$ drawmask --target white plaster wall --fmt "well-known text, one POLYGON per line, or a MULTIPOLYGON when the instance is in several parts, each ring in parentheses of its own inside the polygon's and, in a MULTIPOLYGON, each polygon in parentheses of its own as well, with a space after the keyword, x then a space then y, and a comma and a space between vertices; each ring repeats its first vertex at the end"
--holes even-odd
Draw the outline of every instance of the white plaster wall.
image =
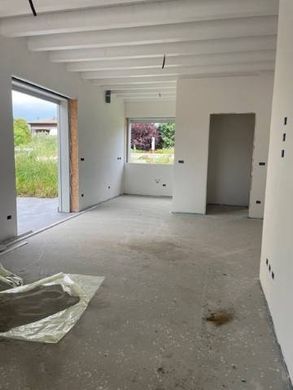
POLYGON ((80 162, 80 195, 85 194, 80 199, 81 209, 120 194, 121 192, 124 161, 124 134, 125 122, 124 103, 114 98, 112 104, 104 104, 104 97, 102 92, 79 77, 66 71, 63 65, 50 63, 47 54, 29 52, 26 47, 26 41, 22 39, 9 39, 0 37, 1 52, 0 71, 0 115, 1 121, 0 136, 0 241, 16 234, 16 212, 13 145, 11 94, 11 75, 19 77, 66 95, 72 98, 77 98, 79 103, 78 107, 79 115, 78 123, 79 127, 79 156, 85 158, 85 162, 80 162), (12 220, 7 220, 8 215, 12 216, 12 220), (121 161, 116 159, 122 157, 121 161))
POLYGON ((263 238, 260 273, 261 282, 272 316, 278 340, 280 344, 292 379, 293 379, 293 339, 292 335, 293 313, 292 308, 293 286, 293 167, 293 53, 292 39, 293 33, 293 0, 280 0, 279 30, 273 104, 269 156, 263 238), (284 117, 288 117, 288 124, 284 126, 284 117), (283 142, 283 133, 287 134, 286 142, 283 142), (281 159, 281 152, 284 148, 285 156, 281 159), (271 273, 267 266, 271 265, 271 273), (272 277, 272 271, 275 277, 273 281, 272 277), (265 264, 268 258, 268 265, 265 264))
POLYGON ((222 114, 220 115, 212 115, 210 125, 209 148, 208 173, 207 200, 207 204, 214 204, 240 206, 248 207, 251 182, 251 174, 253 147, 255 120, 254 114, 222 114))
POLYGON ((131 163, 126 165, 125 176, 125 193, 128 194, 142 195, 155 196, 172 196, 173 172, 173 165, 132 164, 131 163))
POLYGON ((256 119, 252 176, 252 185, 249 212, 250 217, 261 218, 263 214, 266 173, 266 166, 259 166, 259 162, 267 162, 273 81, 273 73, 257 76, 199 79, 182 79, 177 82, 176 139, 173 196, 173 211, 205 214, 206 210, 207 178, 210 114, 236 113, 256 113, 256 119), (185 164, 179 164, 177 160, 183 160, 185 164), (261 200, 261 204, 256 204, 257 200, 261 200))
POLYGON ((127 102, 126 100, 125 107, 126 117, 131 119, 136 118, 162 118, 160 117, 169 118, 175 118, 176 114, 176 100, 161 100, 163 101, 157 100, 153 101, 145 100, 147 101, 132 102, 127 102))
MULTIPOLYGON (((124 186, 124 191, 126 194, 130 194, 154 196, 172 196, 173 188, 173 165, 143 164, 138 164, 128 163, 125 165, 124 186)), ((175 118, 176 110, 176 105, 175 101, 147 101, 143 102, 126 102, 125 106, 126 118, 130 119, 141 118, 175 118)))

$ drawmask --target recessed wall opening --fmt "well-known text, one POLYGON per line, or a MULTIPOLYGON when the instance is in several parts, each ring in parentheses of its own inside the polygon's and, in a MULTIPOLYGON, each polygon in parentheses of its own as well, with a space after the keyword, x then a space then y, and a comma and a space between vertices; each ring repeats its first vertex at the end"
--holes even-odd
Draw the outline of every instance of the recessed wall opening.
POLYGON ((250 196, 252 168, 255 121, 255 114, 250 113, 246 114, 214 114, 210 116, 209 154, 208 165, 207 196, 207 213, 211 213, 230 212, 242 210, 245 215, 248 211, 250 196))
POLYGON ((152 119, 128 119, 128 163, 145 164, 174 164, 175 133, 175 123, 174 119, 169 119, 156 118, 152 119))
POLYGON ((17 200, 17 225, 18 235, 34 232, 67 218, 70 211, 69 152, 68 105, 67 99, 19 80, 13 79, 12 84, 12 97, 14 126, 13 126, 15 150, 15 169, 17 200))
MULTIPOLYGON (((169 116, 150 116, 150 112, 154 109, 146 107, 146 117, 127 118, 127 161, 124 172, 124 194, 161 197, 173 197, 173 176, 174 160, 175 138, 175 119, 169 116)), ((136 116, 136 109, 134 105, 133 111, 136 116)))

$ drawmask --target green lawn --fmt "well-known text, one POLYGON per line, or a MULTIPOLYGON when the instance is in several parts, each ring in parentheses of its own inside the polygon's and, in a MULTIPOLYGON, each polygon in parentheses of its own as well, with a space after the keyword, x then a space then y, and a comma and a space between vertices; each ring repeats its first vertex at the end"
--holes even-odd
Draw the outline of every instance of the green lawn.
POLYGON ((58 146, 57 137, 42 134, 35 136, 33 136, 32 141, 24 146, 17 146, 15 149, 16 175, 16 180, 17 196, 25 196, 49 198, 53 198, 58 196, 58 146))
POLYGON ((174 162, 174 148, 169 148, 167 149, 161 149, 155 150, 155 152, 139 150, 134 150, 132 149, 130 153, 130 162, 133 163, 137 163, 158 164, 173 164, 174 162))

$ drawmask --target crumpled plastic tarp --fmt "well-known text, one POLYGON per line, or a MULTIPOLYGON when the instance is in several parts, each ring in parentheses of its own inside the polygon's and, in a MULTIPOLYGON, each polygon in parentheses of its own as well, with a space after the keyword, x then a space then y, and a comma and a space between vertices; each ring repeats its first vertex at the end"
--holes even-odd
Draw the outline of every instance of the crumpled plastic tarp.
POLYGON ((0 294, 11 294, 19 292, 26 292, 38 286, 61 285, 64 291, 71 295, 80 297, 79 302, 73 306, 42 319, 38 321, 34 322, 11 329, 4 333, 0 333, 0 337, 10 338, 37 342, 50 343, 57 343, 69 332, 79 319, 85 310, 98 289, 104 281, 104 277, 93 276, 73 274, 66 274, 60 273, 55 275, 38 281, 33 283, 0 292, 0 294))
POLYGON ((23 279, 18 276, 7 270, 3 267, 1 263, 0 264, 0 290, 4 290, 9 289, 23 285, 23 279))

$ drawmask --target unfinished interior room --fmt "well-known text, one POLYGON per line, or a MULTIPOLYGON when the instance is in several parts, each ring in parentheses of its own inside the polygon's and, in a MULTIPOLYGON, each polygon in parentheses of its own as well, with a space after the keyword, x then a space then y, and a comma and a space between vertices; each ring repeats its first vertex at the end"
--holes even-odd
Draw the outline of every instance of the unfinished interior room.
POLYGON ((293 370, 293 313, 289 304, 293 296, 293 48, 293 0, 1 0, 0 6, 0 390, 292 390, 293 370), (34 99, 43 102, 36 111, 34 99))

